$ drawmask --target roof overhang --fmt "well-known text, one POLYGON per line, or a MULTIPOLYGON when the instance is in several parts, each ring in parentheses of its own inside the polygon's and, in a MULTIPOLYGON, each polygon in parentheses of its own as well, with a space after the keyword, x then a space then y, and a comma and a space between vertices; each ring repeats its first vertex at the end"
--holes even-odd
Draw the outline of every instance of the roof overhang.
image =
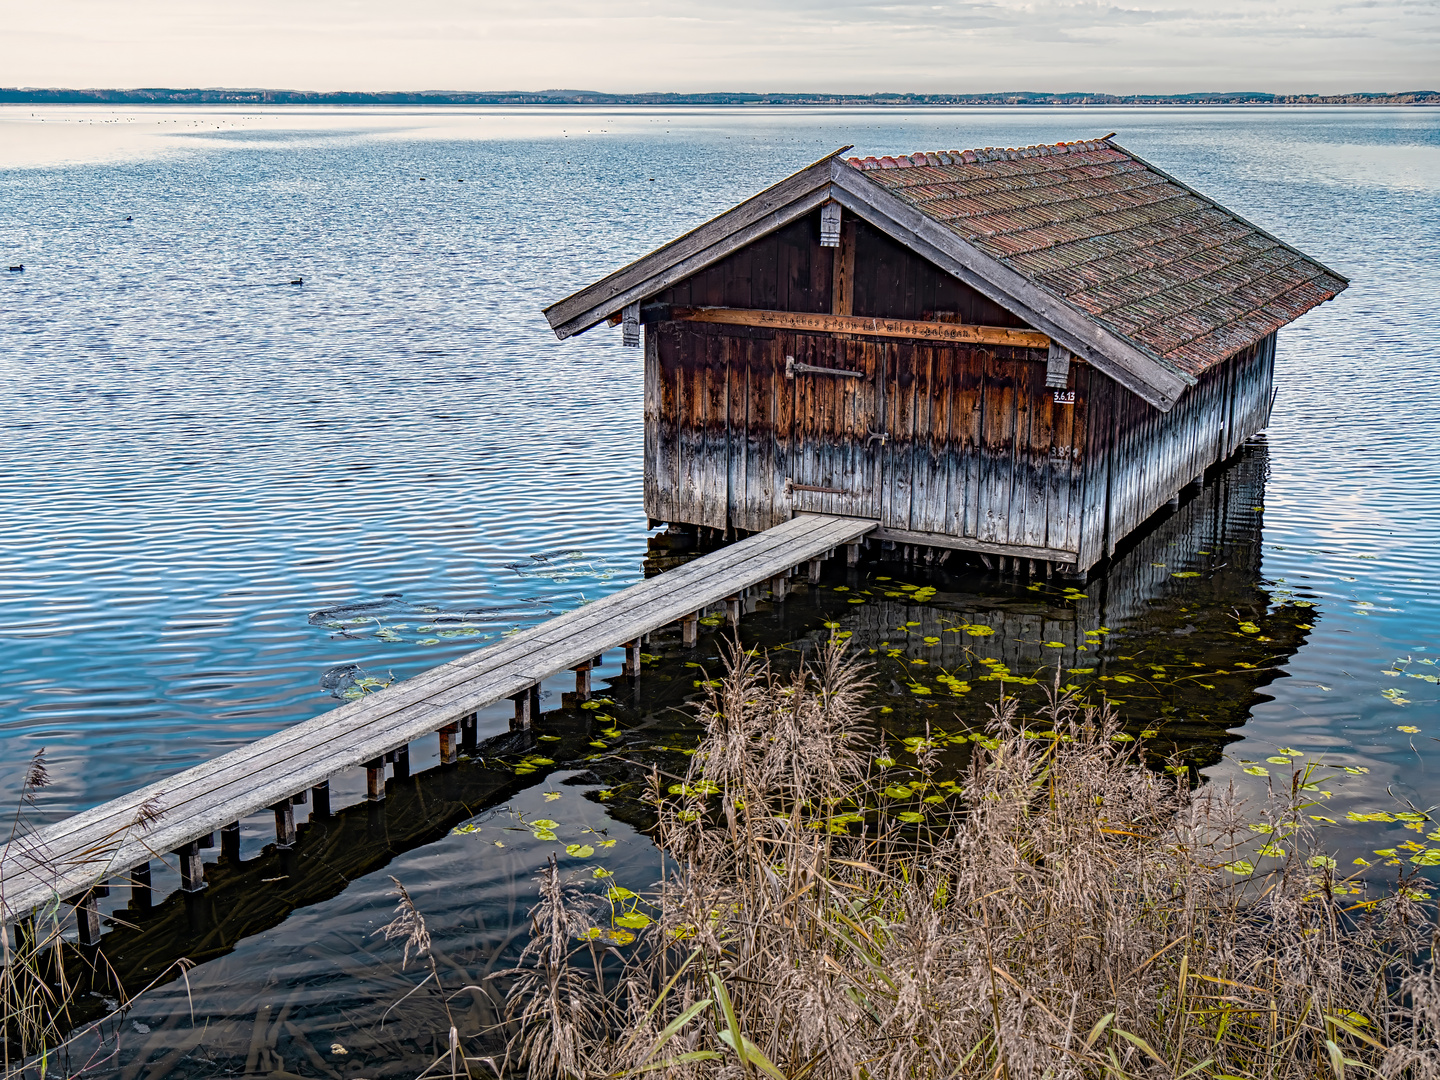
POLYGON ((798 172, 681 237, 543 310, 558 339, 576 335, 715 263, 739 249, 832 200, 1013 313, 1162 412, 1168 412, 1193 380, 1093 321, 1087 314, 1054 296, 898 198, 837 157, 843 149, 798 172))

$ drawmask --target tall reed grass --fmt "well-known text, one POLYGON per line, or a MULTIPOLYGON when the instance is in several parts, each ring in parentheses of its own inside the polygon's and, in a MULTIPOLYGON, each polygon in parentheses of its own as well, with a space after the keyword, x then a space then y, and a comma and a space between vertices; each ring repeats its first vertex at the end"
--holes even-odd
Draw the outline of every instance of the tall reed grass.
POLYGON ((1058 698, 1032 720, 1003 700, 959 784, 934 780, 936 747, 922 736, 906 743, 914 765, 901 783, 865 714, 866 672, 835 643, 814 662, 787 676, 737 649, 699 713, 706 733, 683 785, 653 784, 666 874, 647 898, 613 889, 604 903, 546 867, 529 945, 508 979, 509 1056, 495 1071, 541 1078, 659 1075, 684 1078, 1201 1078, 1440 1077, 1440 989, 1430 959, 1436 927, 1418 892, 1403 880, 1380 897, 1339 876, 1311 821, 1313 778, 1300 771, 1253 806, 1222 785, 1191 787, 1187 771, 1150 768, 1142 743, 1124 741, 1114 714, 1058 698), (625 950, 606 942, 618 924, 637 936, 625 950))

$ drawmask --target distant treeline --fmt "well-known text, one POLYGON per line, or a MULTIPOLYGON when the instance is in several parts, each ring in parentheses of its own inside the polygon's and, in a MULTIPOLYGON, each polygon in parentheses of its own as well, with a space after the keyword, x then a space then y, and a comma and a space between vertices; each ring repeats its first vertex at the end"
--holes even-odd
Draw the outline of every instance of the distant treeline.
POLYGON ((328 92, 251 89, 114 89, 0 88, 0 102, 44 104, 72 103, 141 104, 464 105, 587 105, 910 106, 1266 105, 1440 105, 1440 91, 1414 91, 1394 93, 1304 94, 1274 94, 1258 92, 1226 92, 1165 95, 1119 95, 1085 92, 1054 93, 1016 92, 981 94, 903 94, 744 93, 740 92, 615 94, 580 90, 461 92, 328 92))

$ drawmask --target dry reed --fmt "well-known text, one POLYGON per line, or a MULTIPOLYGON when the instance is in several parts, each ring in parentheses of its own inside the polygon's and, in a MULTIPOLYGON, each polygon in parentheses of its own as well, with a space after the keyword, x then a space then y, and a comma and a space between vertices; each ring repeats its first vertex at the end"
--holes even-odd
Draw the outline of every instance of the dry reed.
MULTIPOLYGON (((1214 783, 1192 791, 1183 769, 1168 775, 1145 765, 1142 744, 1125 741, 1113 715, 1057 699, 1032 722, 1003 698, 961 784, 933 781, 934 747, 923 737, 906 741, 916 765, 905 782, 873 761, 863 702, 867 676, 836 642, 814 663, 788 676, 735 649, 726 675, 699 711, 706 733, 685 783, 661 793, 655 838, 672 865, 647 900, 654 919, 627 953, 598 944, 591 906, 547 867, 529 948, 510 977, 511 1067, 536 1079, 657 1074, 680 1078, 1031 1077, 1305 1078, 1369 1074, 1392 1078, 1440 1076, 1440 986, 1429 962, 1432 918, 1406 881, 1378 899, 1337 876, 1310 822, 1312 777, 1301 772, 1255 807, 1214 783), (1257 832, 1267 833, 1264 873, 1245 873, 1257 832)), ((636 927, 649 917, 632 910, 622 925, 636 927)))

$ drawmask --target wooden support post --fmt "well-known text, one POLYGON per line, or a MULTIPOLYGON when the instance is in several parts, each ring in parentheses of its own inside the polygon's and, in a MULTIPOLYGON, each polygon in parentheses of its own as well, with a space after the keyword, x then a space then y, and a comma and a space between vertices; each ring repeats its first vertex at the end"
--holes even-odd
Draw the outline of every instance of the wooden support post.
POLYGON ((832 281, 831 314, 850 317, 853 313, 853 302, 855 267, 855 251, 856 219, 850 215, 843 215, 840 224, 838 242, 834 249, 832 281))
POLYGON ((511 722, 511 731, 529 731, 533 723, 532 702, 533 687, 524 691, 512 697, 514 704, 514 716, 511 722))
POLYGON ((312 817, 316 819, 329 817, 331 813, 330 792, 329 782, 325 781, 312 787, 313 806, 312 817))
POLYGON ((452 765, 458 761, 458 723, 452 722, 439 729, 438 733, 439 739, 440 761, 442 765, 452 765))
POLYGON ((698 642, 699 612, 692 612, 682 618, 682 647, 691 648, 695 647, 698 642))
POLYGON ((385 780, 383 759, 377 757, 367 762, 365 766, 367 771, 367 789, 366 800, 373 802, 383 801, 385 797, 385 780))
POLYGON ((728 597, 725 601, 727 618, 732 629, 738 629, 742 613, 742 600, 739 595, 728 597))
POLYGON ((809 561, 808 568, 808 582, 811 584, 818 584, 821 578, 822 564, 822 560, 818 558, 809 561))
POLYGON ((623 668, 624 676, 632 680, 638 679, 642 667, 641 652, 641 643, 638 638, 624 643, 625 656, 623 668))
POLYGON ((1036 575, 1036 564, 1034 558, 1028 560, 1028 577, 1034 579, 1036 575))
POLYGON ((213 831, 197 839, 196 842, 201 850, 205 850, 212 849, 216 846, 213 831))
POLYGON ((788 593, 788 576, 781 574, 771 578, 770 584, 770 588, 772 599, 777 602, 784 601, 788 593))
POLYGON ((152 877, 150 862, 146 861, 131 869, 129 873, 131 884, 131 905, 138 910, 149 910, 153 904, 152 877))
POLYGON ((96 894, 93 889, 80 898, 75 905, 75 912, 79 937, 79 943, 83 946, 95 946, 99 944, 101 932, 100 919, 96 894))
POLYGON ((575 675, 575 695, 577 704, 589 701, 591 696, 591 679, 590 675, 593 664, 590 660, 573 668, 575 675))
POLYGON ((464 753, 471 756, 478 748, 478 714, 472 713, 461 719, 461 748, 464 753))
POLYGON ((276 847, 282 849, 293 847, 296 841, 296 831, 292 800, 286 799, 270 807, 274 811, 276 832, 276 847))
POLYGON ((205 888, 204 871, 198 842, 192 842, 177 849, 173 852, 179 859, 181 879, 181 890, 185 892, 199 892, 205 888))
POLYGON ((988 555, 982 553, 978 553, 980 559, 987 570, 993 570, 994 566, 991 561, 988 555))
POLYGON ((109 881, 104 881, 93 887, 92 894, 98 898, 108 897, 110 894, 109 881))
POLYGON ((393 764, 392 777, 397 780, 408 779, 410 775, 410 764, 409 747, 407 743, 393 751, 389 756, 393 764))
POLYGON ((241 861, 240 852, 241 833, 240 824, 237 820, 221 827, 221 857, 230 863, 238 865, 241 861))
POLYGON ((851 543, 846 545, 846 558, 847 566, 852 567, 858 566, 860 560, 861 548, 860 543, 851 543))

